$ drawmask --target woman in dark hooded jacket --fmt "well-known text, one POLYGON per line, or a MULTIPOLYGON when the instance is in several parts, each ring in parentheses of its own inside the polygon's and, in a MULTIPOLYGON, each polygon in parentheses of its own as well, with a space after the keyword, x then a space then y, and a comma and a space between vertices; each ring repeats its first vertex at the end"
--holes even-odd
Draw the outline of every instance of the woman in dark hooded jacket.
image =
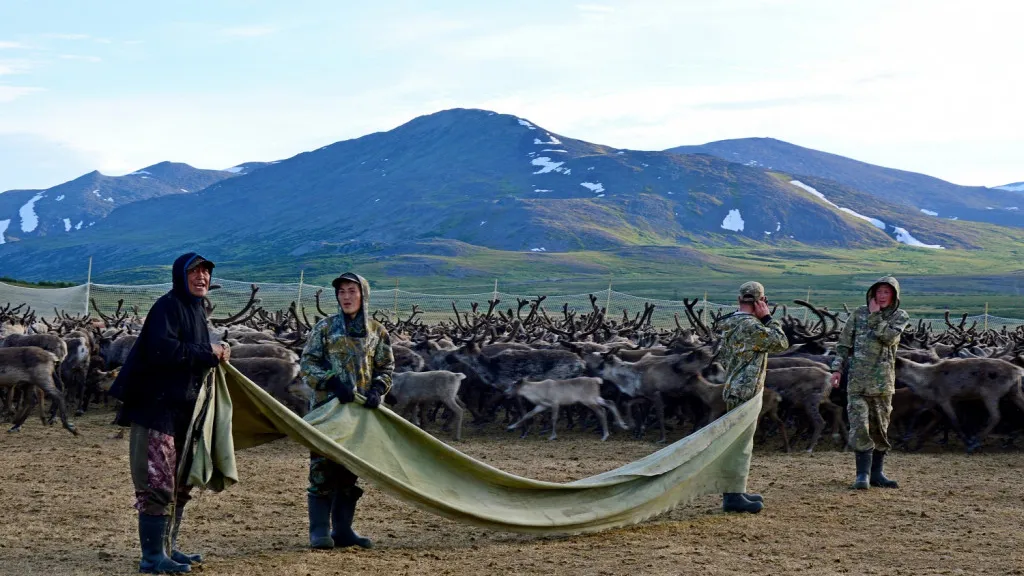
POLYGON ((219 344, 211 345, 203 299, 209 288, 213 263, 194 253, 187 253, 176 259, 172 267, 172 290, 158 299, 147 314, 142 330, 111 390, 111 394, 123 402, 116 424, 131 427, 129 459, 136 500, 142 557, 140 573, 181 573, 190 571, 189 565, 201 561, 201 556, 185 554, 176 549, 176 539, 191 487, 179 481, 177 473, 188 451, 184 445, 192 419, 199 390, 211 369, 228 358, 228 347, 219 344))

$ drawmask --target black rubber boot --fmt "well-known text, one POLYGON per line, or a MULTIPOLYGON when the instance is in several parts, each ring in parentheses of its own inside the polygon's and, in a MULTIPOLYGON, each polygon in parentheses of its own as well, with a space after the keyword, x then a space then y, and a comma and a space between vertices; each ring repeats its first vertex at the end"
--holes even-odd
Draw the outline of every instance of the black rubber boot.
POLYGON ((894 480, 887 478, 884 474, 884 460, 887 453, 875 450, 872 455, 871 466, 870 485, 875 487, 890 488, 898 488, 898 483, 894 480))
POLYGON ((872 451, 861 451, 855 453, 856 461, 856 478, 854 483, 851 488, 856 489, 861 489, 865 490, 869 488, 869 475, 871 470, 872 458, 872 451))
POLYGON ((331 502, 332 500, 330 496, 316 496, 308 493, 307 498, 309 514, 309 529, 310 547, 314 549, 333 549, 335 544, 330 535, 331 511, 331 502))
POLYGON ((755 493, 743 493, 742 496, 749 501, 754 502, 759 502, 763 503, 763 499, 762 495, 755 493))
POLYGON ((184 512, 184 507, 176 507, 171 537, 171 554, 170 558, 176 562, 189 565, 202 563, 202 556, 199 554, 187 554, 180 551, 177 547, 177 539, 184 512))
POLYGON ((745 499, 743 493, 723 493, 723 512, 745 512, 755 514, 759 513, 763 508, 763 503, 752 501, 745 499))
POLYGON ((142 558, 139 565, 139 572, 149 574, 177 574, 190 572, 190 566, 176 562, 167 556, 164 545, 169 516, 148 515, 140 513, 138 522, 140 545, 142 552, 142 558))
POLYGON ((373 547, 373 542, 369 538, 363 537, 353 531, 352 525, 356 503, 364 492, 356 485, 336 491, 331 512, 332 529, 331 534, 335 547, 340 548, 355 546, 369 549, 373 547))

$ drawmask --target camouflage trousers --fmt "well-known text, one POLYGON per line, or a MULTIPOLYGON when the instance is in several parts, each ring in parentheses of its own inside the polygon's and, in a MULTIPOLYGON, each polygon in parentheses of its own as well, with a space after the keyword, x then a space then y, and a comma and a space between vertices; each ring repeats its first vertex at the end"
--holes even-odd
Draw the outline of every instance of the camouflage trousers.
POLYGON ((733 390, 731 389, 724 391, 723 398, 726 404, 727 412, 731 411, 741 405, 755 396, 763 393, 763 388, 751 392, 748 398, 743 398, 733 394, 733 390))
POLYGON ((849 420, 849 445, 857 452, 876 450, 883 452, 888 451, 891 447, 887 435, 892 407, 892 395, 881 395, 865 396, 857 394, 849 394, 847 408, 849 420))
POLYGON ((176 474, 183 451, 184 439, 177 443, 175 436, 162 433, 133 423, 130 430, 129 455, 129 463, 135 494, 135 508, 145 515, 171 516, 175 506, 182 507, 190 500, 191 486, 185 484, 178 486, 176 480, 176 474))
POLYGON ((315 496, 331 496, 338 491, 344 491, 356 485, 358 477, 344 466, 334 462, 323 456, 312 452, 310 456, 308 493, 315 496))

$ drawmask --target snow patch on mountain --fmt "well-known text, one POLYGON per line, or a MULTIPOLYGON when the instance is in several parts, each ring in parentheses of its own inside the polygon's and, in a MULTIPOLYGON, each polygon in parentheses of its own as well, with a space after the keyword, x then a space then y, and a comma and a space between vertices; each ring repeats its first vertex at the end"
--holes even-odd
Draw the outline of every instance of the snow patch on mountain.
POLYGON ((32 232, 38 227, 38 217, 34 210, 34 206, 40 199, 44 197, 44 193, 37 194, 19 209, 19 215, 21 219, 21 228, 23 232, 28 233, 32 232))
POLYGON ((892 227, 896 235, 896 241, 912 246, 934 249, 946 249, 940 245, 931 245, 925 244, 915 238, 904 228, 893 226, 892 227))
POLYGON ((886 224, 878 219, 863 215, 851 209, 840 207, 829 200, 820 192, 814 188, 797 180, 791 180, 790 184, 798 187, 819 198, 827 204, 855 217, 869 222, 879 229, 886 230, 886 224))
POLYGON ((720 228, 733 231, 744 231, 744 222, 741 216, 740 210, 736 209, 732 209, 723 220, 720 228))
POLYGON ((542 174, 554 171, 568 173, 568 170, 560 167, 566 162, 553 162, 551 157, 543 157, 534 158, 531 162, 532 165, 541 167, 540 170, 533 172, 533 174, 542 174))

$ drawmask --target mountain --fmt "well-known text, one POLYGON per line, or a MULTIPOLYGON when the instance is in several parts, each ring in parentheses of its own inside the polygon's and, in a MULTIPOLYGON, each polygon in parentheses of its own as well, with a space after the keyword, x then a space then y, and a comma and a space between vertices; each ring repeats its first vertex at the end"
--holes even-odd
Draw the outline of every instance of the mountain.
POLYGON ((236 175, 242 175, 251 173, 266 166, 276 163, 277 162, 246 162, 248 163, 243 163, 236 166, 225 169, 224 171, 236 175))
MULTIPOLYGON (((958 249, 980 249, 991 234, 948 219, 929 216, 898 202, 880 199, 847 184, 732 162, 709 155, 625 150, 578 140, 546 130, 523 118, 481 110, 454 109, 419 117, 390 131, 371 134, 256 167, 191 194, 172 194, 120 205, 93 226, 72 234, 53 234, 0 247, 6 275, 29 279, 67 278, 66 270, 82 270, 85 257, 92 255, 94 274, 122 271, 122 277, 137 278, 136 271, 165 265, 184 250, 197 250, 215 260, 262 271, 307 266, 307 274, 325 259, 368 258, 403 263, 417 274, 474 274, 471 263, 457 270, 436 265, 437 259, 467 254, 496 263, 507 253, 556 258, 556 253, 608 253, 621 261, 644 262, 646 256, 716 265, 715 249, 776 247, 797 258, 813 250, 893 248, 900 243, 958 249)), ((557 257, 569 267, 598 271, 570 258, 557 257)))
POLYGON ((122 176, 107 176, 94 171, 73 180, 45 190, 12 190, 0 195, 0 242, 16 242, 27 238, 59 234, 77 233, 96 224, 118 208, 132 203, 165 196, 193 193, 235 175, 231 172, 215 170, 201 170, 182 163, 162 162, 122 176))
POLYGON ((1024 182, 1013 183, 994 187, 995 189, 1011 191, 1016 192, 1024 192, 1024 182))
POLYGON ((1018 208, 1024 208, 1024 199, 1018 194, 1004 187, 1000 189, 960 186, 926 175, 878 166, 832 154, 802 147, 771 138, 747 138, 713 142, 697 146, 680 146, 667 151, 682 154, 705 154, 754 167, 828 179, 883 199, 897 202, 940 217, 983 222, 1012 226, 1024 226, 1024 216, 1018 208))

